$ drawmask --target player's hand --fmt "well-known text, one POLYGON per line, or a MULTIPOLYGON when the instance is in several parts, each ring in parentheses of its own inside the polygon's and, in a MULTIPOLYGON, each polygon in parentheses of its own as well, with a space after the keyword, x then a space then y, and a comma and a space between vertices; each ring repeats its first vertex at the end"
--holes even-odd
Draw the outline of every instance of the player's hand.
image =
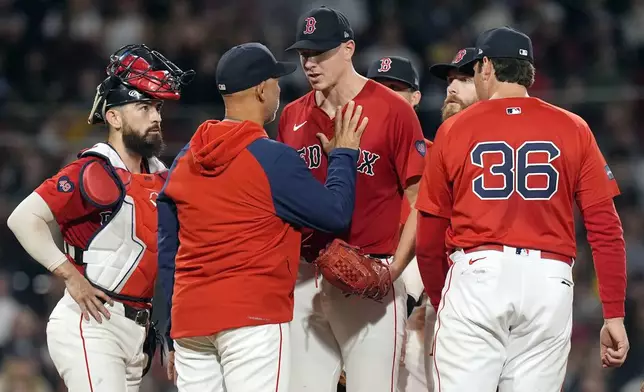
POLYGON ((336 108, 334 133, 334 137, 330 140, 322 133, 315 134, 320 140, 323 149, 327 155, 335 148, 342 148, 359 149, 361 137, 368 123, 368 117, 360 119, 362 115, 362 106, 358 105, 356 109, 354 101, 350 101, 347 105, 346 111, 343 116, 341 105, 336 108))
POLYGON ((102 314, 107 320, 111 317, 110 313, 101 301, 101 299, 112 306, 114 301, 106 294, 102 291, 92 286, 85 277, 75 270, 75 273, 70 273, 65 279, 65 284, 69 293, 80 307, 83 317, 86 321, 90 321, 90 314, 97 322, 102 323, 102 314))
POLYGON ((600 333, 600 351, 602 366, 603 368, 616 367, 620 367, 624 362, 630 347, 626 331, 623 322, 623 318, 613 318, 611 319, 606 319, 600 333))
POLYGON ((176 385, 177 379, 177 374, 176 369, 174 363, 175 356, 175 352, 171 350, 168 354, 167 371, 167 376, 168 380, 173 382, 175 386, 176 385))

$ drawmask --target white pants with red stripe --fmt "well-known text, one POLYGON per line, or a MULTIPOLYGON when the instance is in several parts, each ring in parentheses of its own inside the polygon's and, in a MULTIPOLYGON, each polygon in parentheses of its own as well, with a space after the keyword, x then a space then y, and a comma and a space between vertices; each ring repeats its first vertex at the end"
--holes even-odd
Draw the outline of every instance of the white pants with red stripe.
POLYGON ((174 342, 175 354, 175 367, 178 375, 177 386, 179 392, 288 392, 290 365, 290 336, 288 324, 270 324, 258 326, 250 326, 223 331, 211 336, 178 339, 174 342))
POLYGON ((477 251, 466 254, 462 251, 456 251, 450 257, 453 263, 448 273, 437 317, 434 347, 434 380, 435 392, 460 392, 464 391, 495 392, 498 386, 499 392, 560 392, 565 375, 572 327, 573 282, 571 266, 561 261, 541 258, 539 251, 517 252, 515 248, 505 247, 504 251, 477 251))
POLYGON ((100 324, 91 317, 89 322, 82 319, 80 308, 66 290, 64 295, 53 310, 47 325, 47 341, 49 353, 58 372, 63 379, 69 392, 138 392, 141 381, 142 372, 147 361, 147 356, 143 354, 142 349, 146 334, 146 328, 138 325, 124 316, 123 305, 117 302, 112 307, 106 305, 112 316, 100 324))
POLYGON ((398 378, 400 357, 406 320, 406 292, 402 280, 397 280, 387 297, 381 303, 353 296, 347 298, 341 291, 319 277, 316 282, 314 266, 302 261, 294 295, 295 300, 294 317, 291 323, 292 361, 290 392, 336 392, 339 378, 344 365, 346 373, 346 388, 348 392, 394 392, 398 378))

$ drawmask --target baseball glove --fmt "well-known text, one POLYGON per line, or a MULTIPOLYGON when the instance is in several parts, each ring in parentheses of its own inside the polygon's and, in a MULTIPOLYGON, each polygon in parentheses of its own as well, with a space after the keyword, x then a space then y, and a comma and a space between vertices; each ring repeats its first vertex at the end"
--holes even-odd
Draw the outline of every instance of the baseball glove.
POLYGON ((348 295, 355 295, 380 301, 389 293, 392 284, 389 266, 379 259, 363 254, 359 248, 352 246, 340 239, 334 239, 320 254, 314 262, 324 279, 348 295))

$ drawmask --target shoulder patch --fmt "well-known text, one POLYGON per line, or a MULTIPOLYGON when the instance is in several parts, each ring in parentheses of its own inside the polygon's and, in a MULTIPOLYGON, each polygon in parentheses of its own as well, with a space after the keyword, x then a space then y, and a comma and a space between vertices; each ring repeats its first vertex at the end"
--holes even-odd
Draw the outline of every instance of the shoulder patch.
POLYGON ((72 192, 75 188, 75 187, 74 183, 70 180, 68 176, 63 176, 58 179, 57 184, 57 190, 62 193, 68 193, 72 192))
POLYGON ((426 145, 424 141, 422 140, 418 140, 416 141, 415 142, 415 147, 419 154, 423 157, 426 155, 426 145))

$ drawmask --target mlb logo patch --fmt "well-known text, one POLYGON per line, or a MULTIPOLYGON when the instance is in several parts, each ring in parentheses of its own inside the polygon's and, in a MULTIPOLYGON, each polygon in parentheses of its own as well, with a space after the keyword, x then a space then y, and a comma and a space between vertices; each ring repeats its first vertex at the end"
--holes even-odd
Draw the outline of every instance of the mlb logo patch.
POLYGON ((218 84, 218 89, 222 91, 225 91, 226 89, 226 85, 224 84, 218 84))
POLYGON ((419 140, 415 142, 415 147, 419 154, 423 157, 426 155, 426 145, 424 141, 420 140, 419 140))
POLYGON ((611 170, 607 164, 605 167, 605 171, 609 179, 610 180, 614 180, 615 178, 611 170))
POLYGON ((519 54, 523 56, 528 56, 528 51, 525 49, 519 49, 519 54))
POLYGON ((521 114, 521 108, 519 107, 508 107, 510 108, 506 108, 506 114, 509 115, 516 115, 521 114))
POLYGON ((68 176, 63 176, 58 179, 57 186, 57 190, 62 193, 69 193, 73 191, 74 190, 74 186, 73 181, 72 183, 68 176))

